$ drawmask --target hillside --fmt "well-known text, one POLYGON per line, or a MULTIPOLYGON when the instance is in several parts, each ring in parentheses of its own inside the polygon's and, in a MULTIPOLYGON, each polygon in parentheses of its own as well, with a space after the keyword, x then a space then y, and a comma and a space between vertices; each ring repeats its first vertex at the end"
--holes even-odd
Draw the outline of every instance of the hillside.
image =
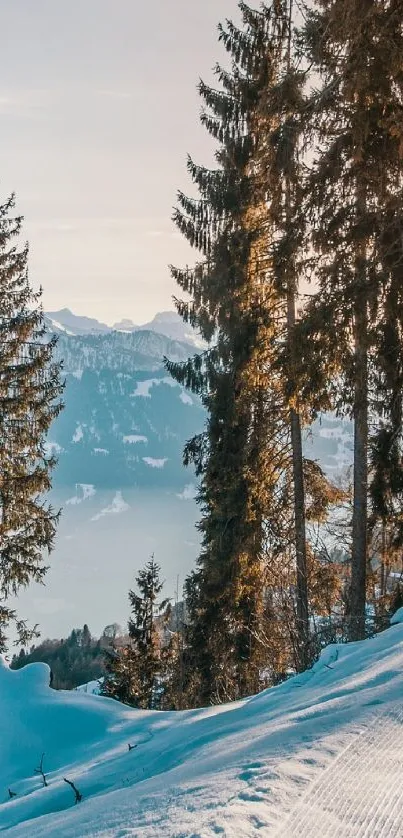
MULTIPOLYGON (((403 686, 403 625, 401 621, 383 633, 360 643, 328 647, 312 670, 242 702, 202 710, 167 713, 135 711, 107 699, 81 693, 57 693, 48 688, 49 672, 44 664, 34 664, 14 673, 5 666, 0 669, 0 716, 1 720, 0 785, 3 803, 0 807, 0 826, 12 838, 86 838, 175 838, 212 838, 218 834, 232 838, 251 838, 260 834, 268 838, 393 838, 403 834, 403 792, 401 780, 403 737, 401 698, 403 686), (62 779, 73 780, 84 799, 74 806, 74 792, 62 779), (36 769, 42 756, 48 787, 44 787, 36 769), (8 801, 8 788, 17 796, 8 801), (8 722, 13 713, 13 728, 8 722)), ((402 609, 395 619, 403 620, 402 609)))

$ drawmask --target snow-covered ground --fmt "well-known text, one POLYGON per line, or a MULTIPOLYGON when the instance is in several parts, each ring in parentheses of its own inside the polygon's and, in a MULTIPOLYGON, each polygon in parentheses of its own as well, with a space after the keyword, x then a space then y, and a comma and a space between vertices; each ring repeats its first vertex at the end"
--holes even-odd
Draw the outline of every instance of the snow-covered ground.
POLYGON ((77 687, 76 686, 76 691, 90 695, 99 695, 102 687, 103 678, 93 680, 86 683, 77 687))
POLYGON ((79 692, 54 692, 48 688, 49 674, 47 666, 37 663, 16 672, 0 667, 0 793, 4 802, 0 807, 0 827, 12 838, 85 838, 194 838, 271 836, 275 838, 389 838, 403 836, 403 622, 397 622, 387 631, 363 643, 327 647, 315 668, 253 698, 227 706, 177 713, 136 712, 108 699, 79 692), (84 799, 74 806, 74 791, 62 778, 74 782, 84 799), (37 772, 42 755, 47 788, 37 772), (16 796, 9 800, 9 788, 16 796))

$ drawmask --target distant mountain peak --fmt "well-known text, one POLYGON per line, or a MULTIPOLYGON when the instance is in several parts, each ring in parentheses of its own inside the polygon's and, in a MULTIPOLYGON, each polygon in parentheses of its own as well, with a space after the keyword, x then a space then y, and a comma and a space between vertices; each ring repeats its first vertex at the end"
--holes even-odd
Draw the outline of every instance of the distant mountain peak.
POLYGON ((152 322, 156 323, 165 322, 176 322, 179 320, 182 322, 177 312, 172 310, 167 311, 158 312, 154 317, 152 322))
POLYGON ((184 322, 177 312, 173 311, 164 311, 156 314, 150 322, 144 324, 139 328, 160 333, 174 340, 184 342, 198 348, 202 348, 206 345, 199 333, 188 324, 184 322))
POLYGON ((112 327, 94 318, 74 314, 67 306, 57 311, 51 311, 44 313, 49 330, 74 336, 105 334, 113 332, 125 332, 132 333, 140 331, 146 331, 160 334, 172 340, 181 342, 197 348, 202 348, 204 343, 198 332, 189 325, 183 322, 177 312, 171 310, 158 312, 151 321, 142 325, 137 325, 129 318, 123 318, 120 322, 115 323, 112 327))
POLYGON ((124 318, 119 322, 115 323, 112 328, 113 330, 120 331, 126 331, 131 332, 139 329, 140 327, 133 322, 130 318, 124 318))
POLYGON ((57 331, 66 332, 72 335, 97 334, 110 332, 112 330, 108 325, 97 320, 97 319, 74 314, 69 308, 65 307, 57 311, 53 311, 45 312, 45 316, 50 323, 50 327, 57 331))

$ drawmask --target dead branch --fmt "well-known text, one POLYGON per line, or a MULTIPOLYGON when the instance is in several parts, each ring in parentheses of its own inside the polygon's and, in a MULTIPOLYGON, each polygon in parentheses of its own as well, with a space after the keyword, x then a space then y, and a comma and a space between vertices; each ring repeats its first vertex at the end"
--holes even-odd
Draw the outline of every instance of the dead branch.
POLYGON ((49 785, 47 781, 46 776, 43 770, 43 764, 44 756, 45 754, 43 752, 40 762, 39 767, 34 769, 34 772, 38 774, 42 777, 43 786, 46 787, 49 785))
POLYGON ((82 801, 82 795, 73 782, 66 778, 63 778, 64 782, 66 782, 72 789, 75 795, 75 805, 80 802, 82 801))

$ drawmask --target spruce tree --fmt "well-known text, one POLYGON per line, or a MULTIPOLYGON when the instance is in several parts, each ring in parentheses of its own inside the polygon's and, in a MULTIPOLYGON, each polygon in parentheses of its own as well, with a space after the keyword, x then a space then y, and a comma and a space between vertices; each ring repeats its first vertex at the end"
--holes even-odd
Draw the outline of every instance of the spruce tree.
POLYGON ((221 92, 200 83, 200 93, 207 107, 201 120, 220 145, 217 155, 218 170, 210 171, 189 161, 189 171, 201 194, 200 200, 193 201, 180 194, 175 223, 205 258, 193 271, 172 270, 179 285, 194 298, 190 305, 178 302, 178 312, 198 326, 207 341, 214 336, 214 344, 205 354, 182 365, 168 364, 174 377, 201 394, 209 415, 206 433, 190 441, 185 452, 185 461, 194 463, 202 478, 199 499, 204 514, 199 526, 203 536, 194 612, 190 615, 193 635, 200 651, 198 663, 201 703, 231 699, 260 689, 261 649, 255 639, 263 609, 265 523, 277 480, 277 466, 270 463, 269 412, 274 417, 278 386, 274 376, 268 399, 268 358, 273 347, 276 294, 265 287, 271 233, 264 191, 255 172, 253 121, 265 79, 275 74, 275 38, 270 52, 266 47, 268 18, 262 14, 256 34, 248 24, 254 17, 245 4, 240 4, 247 31, 241 32, 230 23, 219 32, 235 61, 231 74, 217 66, 221 92))
POLYGON ((9 599, 32 581, 41 582, 45 575, 44 552, 52 550, 58 515, 45 497, 51 486, 51 473, 56 461, 46 450, 46 434, 61 408, 60 397, 63 389, 60 366, 53 359, 55 340, 46 340, 40 294, 31 289, 28 277, 28 245, 18 247, 18 240, 21 230, 22 218, 13 216, 14 200, 13 196, 0 207, 0 503, 0 650, 5 651, 7 625, 14 620, 22 645, 27 645, 29 634, 25 623, 9 605, 9 599))
POLYGON ((157 601, 164 584, 160 578, 160 569, 153 556, 138 574, 136 580, 139 592, 129 591, 129 599, 131 610, 131 616, 128 626, 130 642, 121 648, 116 647, 111 651, 106 651, 106 669, 108 674, 103 687, 103 694, 117 699, 132 706, 144 709, 160 709, 164 691, 164 682, 167 676, 168 657, 163 647, 162 630, 169 617, 169 600, 157 601), (162 619, 156 619, 162 615, 162 619))
MULTIPOLYGON (((401 79, 402 31, 400 2, 382 3, 377 0, 320 0, 314 11, 308 11, 305 40, 311 60, 322 76, 322 86, 312 97, 312 117, 318 130, 319 152, 309 182, 309 203, 314 230, 313 241, 319 290, 309 309, 310 333, 319 350, 315 363, 322 372, 324 389, 335 385, 335 404, 343 411, 350 410, 354 421, 354 482, 351 577, 349 604, 350 635, 353 640, 364 636, 368 547, 369 426, 374 403, 371 381, 379 375, 401 401, 396 376, 388 375, 386 366, 393 357, 399 369, 402 346, 394 310, 399 320, 399 283, 396 279, 401 266, 399 250, 402 171, 401 136, 401 79)), ((399 434, 399 411, 392 395, 383 418, 393 428, 388 445, 393 459, 393 444, 399 434)))
POLYGON ((291 62, 292 9, 286 1, 256 12, 240 2, 244 28, 240 30, 230 22, 220 29, 220 37, 233 60, 231 73, 218 66, 219 91, 200 83, 200 93, 206 105, 201 121, 219 143, 218 168, 211 171, 188 160, 189 172, 200 193, 200 200, 188 199, 181 193, 174 221, 203 258, 193 270, 172 269, 173 276, 184 291, 191 294, 191 303, 176 300, 179 313, 213 342, 207 351, 183 364, 167 364, 175 378, 201 395, 209 415, 206 432, 188 443, 184 462, 192 462, 201 481, 199 500, 203 513, 200 528, 203 538, 198 570, 189 581, 192 590, 187 653, 194 658, 201 703, 239 697, 263 686, 260 675, 267 652, 260 641, 267 588, 283 588, 286 577, 297 593, 293 628, 296 668, 305 668, 308 656, 308 595, 305 493, 318 490, 319 481, 304 485, 313 472, 302 456, 301 426, 310 416, 307 408, 303 416, 299 391, 299 353, 296 325, 299 268, 298 253, 302 245, 304 225, 299 206, 301 196, 299 150, 305 105, 302 91, 306 77, 291 62))
POLYGON ((89 629, 88 624, 85 623, 83 627, 82 633, 81 644, 83 647, 87 647, 91 645, 91 639, 92 641, 91 633, 89 629))

